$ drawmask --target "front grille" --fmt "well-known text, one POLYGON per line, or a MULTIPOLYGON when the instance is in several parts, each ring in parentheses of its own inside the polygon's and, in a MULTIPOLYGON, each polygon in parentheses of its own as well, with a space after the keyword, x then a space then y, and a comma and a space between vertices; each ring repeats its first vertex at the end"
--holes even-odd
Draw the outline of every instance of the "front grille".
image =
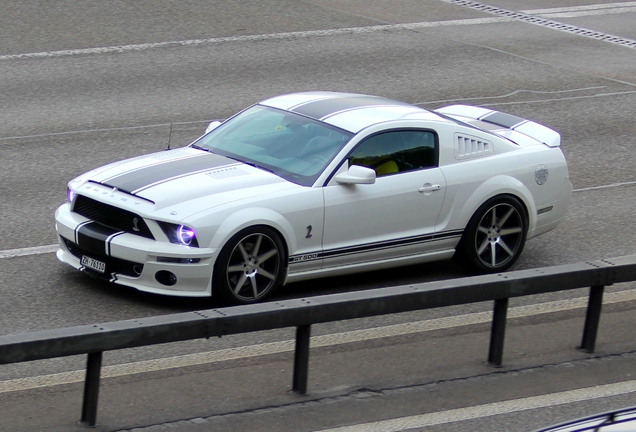
POLYGON ((78 195, 73 206, 73 211, 89 219, 100 223, 111 228, 152 239, 155 239, 149 228, 142 217, 132 212, 113 206, 97 201, 82 195, 78 195))
MULTIPOLYGON (((86 255, 106 263, 106 273, 103 275, 97 275, 109 279, 111 273, 116 273, 132 277, 138 277, 141 273, 144 267, 142 263, 137 263, 104 255, 96 254, 85 250, 78 245, 64 238, 65 244, 71 254, 81 260, 82 256, 86 255)), ((92 273, 96 274, 98 273, 94 272, 92 273)))

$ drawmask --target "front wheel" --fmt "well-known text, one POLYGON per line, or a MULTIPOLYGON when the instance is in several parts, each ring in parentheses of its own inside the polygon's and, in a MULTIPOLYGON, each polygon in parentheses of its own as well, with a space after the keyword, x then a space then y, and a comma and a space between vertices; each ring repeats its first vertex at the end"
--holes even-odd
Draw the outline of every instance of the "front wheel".
POLYGON ((492 273, 504 271, 511 267, 516 261, 522 252, 526 239, 528 224, 524 208, 517 198, 511 197, 496 197, 483 204, 472 217, 461 240, 455 257, 459 264, 480 273, 492 273))
POLYGON ((269 295, 280 284, 284 270, 284 249, 278 234, 268 227, 252 227, 239 232, 230 239, 223 248, 215 265, 213 284, 213 294, 218 293, 225 303, 237 304, 249 304, 259 302, 269 295))

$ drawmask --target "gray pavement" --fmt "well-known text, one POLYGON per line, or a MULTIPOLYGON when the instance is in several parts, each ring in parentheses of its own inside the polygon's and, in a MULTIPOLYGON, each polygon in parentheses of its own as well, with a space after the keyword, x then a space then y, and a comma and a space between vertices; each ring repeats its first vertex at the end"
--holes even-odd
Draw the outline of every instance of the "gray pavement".
MULTIPOLYGON (((633 155, 636 96, 636 58, 631 47, 524 22, 439 0, 287 0, 226 2, 221 0, 14 1, 0 0, 0 183, 2 234, 0 238, 0 324, 3 334, 132 318, 204 308, 207 304, 154 297, 94 282, 59 264, 51 252, 30 251, 56 242, 51 215, 62 200, 68 179, 103 163, 164 148, 173 122, 172 146, 183 145, 200 134, 207 120, 228 115, 262 98, 297 90, 326 89, 378 94, 432 108, 453 103, 479 104, 544 123, 561 131, 572 182, 576 189, 567 220, 554 232, 529 242, 516 268, 530 268, 634 253, 633 206, 636 195, 633 155), (3 253, 19 250, 27 254, 3 259, 3 253)), ((312 349, 309 396, 291 395, 291 354, 287 352, 104 379, 97 430, 256 430, 305 431, 398 417, 398 430, 414 415, 432 415, 427 431, 522 431, 597 411, 635 404, 634 392, 572 402, 561 392, 578 387, 611 385, 634 379, 633 303, 603 316, 597 359, 572 349, 580 337, 582 311, 517 319, 509 329, 504 368, 495 371, 483 364, 487 349, 487 324, 312 349), (493 415, 504 401, 520 397, 526 409, 529 397, 540 397, 544 408, 493 415)), ((0 376, 0 431, 80 431, 81 377, 48 386, 44 380, 83 368, 84 358, 71 358, 3 366, 0 376), (6 390, 15 379, 41 385, 31 390, 6 390)), ((514 10, 561 9, 566 13, 550 19, 626 38, 636 38, 636 2, 577 0, 495 0, 483 3, 514 10)), ((463 276, 451 262, 292 285, 280 291, 278 299, 463 276)), ((163 358, 179 358, 212 349, 227 350, 290 339, 292 329, 105 354, 108 370, 163 358)), ((314 327, 315 337, 426 319, 464 316, 490 309, 490 305, 479 304, 314 327)), ((522 299, 526 305, 584 294, 568 291, 557 296, 522 299)))

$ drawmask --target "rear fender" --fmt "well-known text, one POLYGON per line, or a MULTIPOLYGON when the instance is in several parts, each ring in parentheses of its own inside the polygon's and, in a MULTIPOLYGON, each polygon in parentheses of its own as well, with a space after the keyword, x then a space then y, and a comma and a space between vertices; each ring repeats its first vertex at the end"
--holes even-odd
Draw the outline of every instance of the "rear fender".
POLYGON ((524 184, 515 178, 507 175, 498 175, 487 180, 480 185, 468 196, 464 197, 460 196, 455 196, 454 203, 455 208, 448 209, 447 213, 449 220, 443 221, 439 224, 438 228, 443 229, 449 229, 446 227, 452 227, 464 229, 468 224, 472 217, 483 203, 494 197, 506 195, 513 196, 520 200, 526 210, 528 221, 528 233, 532 232, 536 224, 536 207, 530 191, 524 184))

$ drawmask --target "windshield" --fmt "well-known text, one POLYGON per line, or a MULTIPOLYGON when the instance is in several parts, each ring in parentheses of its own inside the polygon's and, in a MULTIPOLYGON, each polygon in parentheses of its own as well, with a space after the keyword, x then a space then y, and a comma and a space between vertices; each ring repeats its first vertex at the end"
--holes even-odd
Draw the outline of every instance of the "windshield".
POLYGON ((238 114, 195 142, 193 146, 269 170, 289 181, 305 186, 312 185, 321 172, 350 138, 352 134, 315 120, 282 110, 256 105, 238 114))

